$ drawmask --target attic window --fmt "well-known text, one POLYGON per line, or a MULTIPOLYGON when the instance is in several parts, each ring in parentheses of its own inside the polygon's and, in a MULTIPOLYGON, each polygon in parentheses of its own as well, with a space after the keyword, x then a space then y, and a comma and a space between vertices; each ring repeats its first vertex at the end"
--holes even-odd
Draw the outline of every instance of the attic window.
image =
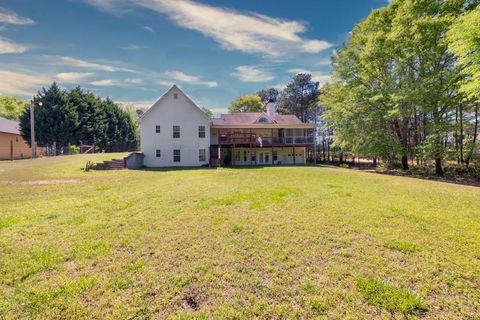
POLYGON ((258 122, 259 123, 268 123, 269 122, 267 118, 263 117, 259 119, 258 122))
POLYGON ((176 93, 173 94, 174 99, 178 99, 178 94, 176 93))

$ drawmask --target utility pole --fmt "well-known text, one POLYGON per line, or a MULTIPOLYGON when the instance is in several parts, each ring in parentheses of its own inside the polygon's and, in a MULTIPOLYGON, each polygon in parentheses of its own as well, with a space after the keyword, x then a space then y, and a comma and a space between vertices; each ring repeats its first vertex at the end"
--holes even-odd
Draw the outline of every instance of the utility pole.
POLYGON ((30 107, 30 117, 31 135, 31 144, 32 154, 32 158, 36 158, 36 142, 35 138, 34 111, 34 103, 32 99, 30 107))
POLYGON ((317 163, 317 128, 317 116, 318 118, 317 111, 318 111, 316 107, 315 110, 315 117, 314 122, 315 120, 314 137, 314 146, 313 150, 314 156, 314 165, 318 164, 317 163))

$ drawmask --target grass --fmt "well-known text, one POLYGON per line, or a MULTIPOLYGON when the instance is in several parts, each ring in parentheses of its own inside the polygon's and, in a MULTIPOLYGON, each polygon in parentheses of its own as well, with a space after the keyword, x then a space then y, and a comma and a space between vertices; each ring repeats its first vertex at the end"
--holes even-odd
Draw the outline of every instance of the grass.
POLYGON ((475 319, 480 313, 480 188, 393 176, 379 175, 332 167, 286 167, 227 169, 81 171, 87 160, 97 161, 116 158, 122 155, 100 154, 72 156, 0 163, 0 319, 59 319, 138 319, 161 318, 184 319, 318 318, 337 319, 378 318, 475 319))

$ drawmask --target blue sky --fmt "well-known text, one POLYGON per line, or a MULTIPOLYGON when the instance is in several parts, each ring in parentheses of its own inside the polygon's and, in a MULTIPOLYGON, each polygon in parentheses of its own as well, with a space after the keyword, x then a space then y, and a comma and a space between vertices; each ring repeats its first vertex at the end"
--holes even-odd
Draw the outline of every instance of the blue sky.
POLYGON ((156 100, 172 83, 176 83, 200 105, 210 108, 216 113, 224 111, 235 97, 269 87, 283 87, 297 72, 309 72, 321 83, 328 81, 330 72, 329 58, 333 50, 346 40, 351 29, 374 9, 388 4, 385 0, 210 0, 0 0, 0 94, 29 98, 39 89, 55 80, 66 89, 78 85, 103 97, 109 96, 116 101, 146 107, 156 100))

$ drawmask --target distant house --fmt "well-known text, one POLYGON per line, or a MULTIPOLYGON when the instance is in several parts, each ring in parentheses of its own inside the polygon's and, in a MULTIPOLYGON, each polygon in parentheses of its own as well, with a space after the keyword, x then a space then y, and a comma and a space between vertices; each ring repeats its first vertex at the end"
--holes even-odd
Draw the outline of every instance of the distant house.
POLYGON ((211 119, 207 118, 200 108, 182 91, 174 84, 156 103, 141 116, 141 149, 144 155, 144 164, 148 167, 179 166, 199 166, 207 164, 216 165, 243 165, 305 164, 307 148, 313 146, 314 140, 314 125, 302 123, 295 115, 281 115, 275 112, 275 103, 267 103, 265 112, 223 114, 218 118, 211 119))
POLYGON ((31 149, 26 141, 22 137, 19 130, 19 122, 10 120, 0 117, 0 160, 10 160, 27 158, 31 158, 31 149))

